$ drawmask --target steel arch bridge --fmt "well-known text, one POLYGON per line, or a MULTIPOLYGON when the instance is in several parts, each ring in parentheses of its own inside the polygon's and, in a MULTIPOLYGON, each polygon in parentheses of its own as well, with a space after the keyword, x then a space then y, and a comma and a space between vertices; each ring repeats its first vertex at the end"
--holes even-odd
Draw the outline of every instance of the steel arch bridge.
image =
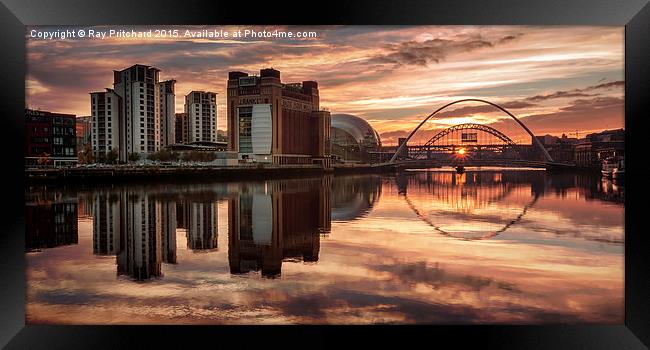
MULTIPOLYGON (((409 152, 409 158, 414 159, 420 158, 427 153, 433 148, 437 146, 436 143, 449 135, 453 135, 460 131, 467 130, 474 130, 483 132, 492 135, 503 143, 503 145, 496 145, 492 144, 484 145, 477 145, 479 146, 488 147, 503 146, 508 147, 514 150, 519 157, 518 145, 506 135, 496 129, 486 125, 471 123, 465 123, 452 126, 439 132, 432 137, 423 145, 417 146, 413 146, 413 148, 418 148, 409 152)), ((465 144, 467 145, 453 145, 458 147, 467 146, 478 146, 476 145, 465 144)), ((445 148, 445 145, 440 147, 445 148)))
MULTIPOLYGON (((551 163, 555 162, 548 152, 528 127, 515 116, 504 108, 492 102, 480 99, 468 98, 470 99, 462 99, 451 102, 439 108, 427 116, 416 128, 412 130, 404 141, 400 144, 395 153, 390 159, 389 164, 394 163, 398 157, 406 147, 407 143, 420 128, 430 119, 438 113, 452 105, 464 102, 478 102, 492 106, 505 113, 509 116, 531 136, 533 143, 543 154, 547 162, 551 163)), ((489 134, 499 137, 497 134, 504 135, 496 129, 490 128, 489 134), (490 131, 495 131, 495 133, 490 131)), ((507 136, 505 138, 514 144, 507 136)), ((432 144, 434 141, 429 140, 432 144)))
POLYGON ((497 130, 489 126, 479 124, 471 123, 464 123, 466 124, 461 124, 450 127, 438 133, 431 138, 424 146, 428 146, 433 144, 440 139, 456 131, 465 130, 477 130, 485 132, 490 134, 498 138, 505 143, 509 145, 517 145, 509 137, 497 130))

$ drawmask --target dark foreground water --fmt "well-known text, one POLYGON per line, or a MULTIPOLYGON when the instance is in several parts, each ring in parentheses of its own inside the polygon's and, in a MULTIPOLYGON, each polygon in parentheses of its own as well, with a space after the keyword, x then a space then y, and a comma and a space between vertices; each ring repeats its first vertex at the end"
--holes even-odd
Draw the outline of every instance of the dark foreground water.
POLYGON ((413 323, 438 323, 445 324, 490 323, 527 324, 586 323, 620 324, 624 323, 624 189, 594 176, 570 174, 552 175, 542 171, 483 169, 459 174, 449 171, 413 171, 397 176, 369 175, 246 182, 157 184, 95 187, 31 187, 26 194, 27 294, 26 316, 28 324, 128 324, 413 323))

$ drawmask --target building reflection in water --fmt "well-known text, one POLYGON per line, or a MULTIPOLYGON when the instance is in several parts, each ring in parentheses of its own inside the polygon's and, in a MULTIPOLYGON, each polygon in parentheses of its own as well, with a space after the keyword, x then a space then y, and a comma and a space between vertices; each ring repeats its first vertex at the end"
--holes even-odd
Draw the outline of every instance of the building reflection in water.
MULTIPOLYGON (((93 254, 116 256, 117 273, 139 281, 161 276, 161 263, 177 264, 177 228, 185 229, 188 251, 209 252, 218 250, 218 201, 225 200, 228 206, 228 257, 231 273, 260 272, 263 277, 278 277, 281 273, 282 263, 287 261, 316 262, 319 258, 321 236, 331 231, 331 221, 349 221, 367 215, 380 199, 383 180, 393 183, 391 179, 375 175, 352 176, 214 184, 173 185, 162 189, 133 186, 95 189, 81 192, 31 188, 26 196, 26 251, 78 243, 78 221, 88 214, 78 212, 78 207, 93 215, 93 254)), ((624 190, 622 186, 603 181, 599 177, 570 174, 548 174, 544 172, 490 171, 468 171, 463 174, 442 171, 426 172, 402 172, 394 179, 399 193, 416 214, 440 233, 463 239, 486 239, 506 231, 521 220, 539 197, 549 193, 555 196, 580 195, 587 199, 624 204, 624 190)))
POLYGON ((115 255, 117 264, 117 275, 125 275, 136 280, 144 280, 162 275, 161 270, 161 262, 176 264, 176 238, 175 234, 176 224, 176 206, 174 202, 158 200, 143 189, 126 187, 121 189, 106 191, 96 191, 93 200, 93 253, 97 255, 115 255))
POLYGON ((249 184, 242 187, 238 193, 229 199, 228 217, 229 221, 229 245, 228 254, 230 270, 232 274, 240 274, 252 271, 260 271, 262 276, 271 278, 280 276, 283 261, 293 261, 314 262, 318 261, 320 246, 320 235, 330 232, 331 226, 331 207, 330 198, 332 176, 319 179, 273 181, 249 184))
POLYGON ((177 264, 176 241, 177 215, 177 203, 170 200, 160 200, 157 204, 158 215, 157 216, 160 227, 161 237, 162 262, 172 264, 177 264))
MULTIPOLYGON (((281 180, 251 183, 234 183, 209 186, 170 187, 165 189, 165 194, 139 187, 125 187, 107 190, 95 190, 92 197, 93 219, 93 253, 97 255, 115 255, 117 262, 117 275, 126 275, 135 280, 142 280, 162 276, 161 263, 177 264, 176 228, 186 229, 187 249, 196 252, 216 251, 218 247, 218 202, 225 199, 228 205, 229 249, 228 253, 231 273, 236 274, 258 271, 265 277, 275 277, 280 275, 282 262, 287 261, 318 262, 320 236, 330 232, 332 216, 331 200, 333 176, 313 179, 281 180)), ((346 180, 340 189, 333 192, 340 194, 337 201, 343 208, 356 208, 348 216, 360 215, 367 211, 378 198, 380 181, 378 177, 369 185, 360 179, 346 180), (355 190, 356 196, 348 196, 355 190)))
POLYGON ((27 252, 48 248, 52 248, 65 245, 78 244, 78 225, 77 221, 78 209, 78 202, 76 197, 57 190, 47 190, 43 188, 33 189, 27 195, 25 208, 26 230, 25 248, 27 252))
POLYGON ((122 193, 123 198, 127 198, 122 202, 121 219, 122 228, 120 234, 120 250, 117 256, 117 275, 126 275, 137 280, 142 280, 161 275, 161 234, 157 220, 156 202, 142 191, 127 190, 122 193))
POLYGON ((207 201, 204 202, 188 201, 181 203, 182 216, 182 220, 185 226, 187 241, 187 248, 195 252, 216 250, 218 248, 217 213, 217 207, 216 203, 207 201))
POLYGON ((336 177, 333 179, 332 190, 332 208, 331 217, 333 221, 347 221, 357 219, 363 217, 370 212, 381 196, 381 177, 378 175, 351 175, 353 176, 336 177))
POLYGON ((77 242, 78 221, 79 245, 28 254, 28 320, 70 323, 123 322, 178 323, 185 322, 246 323, 263 308, 274 308, 277 312, 261 315, 260 321, 322 322, 335 319, 352 322, 444 322, 448 321, 533 323, 613 320, 623 314, 623 188, 594 176, 548 173, 541 171, 467 171, 463 174, 441 171, 411 171, 396 175, 369 175, 240 182, 79 187, 63 190, 30 188, 26 196, 27 225, 27 251, 77 242), (156 279, 154 291, 131 282, 156 279), (315 300, 323 301, 315 312, 301 313, 315 300), (465 241, 497 232, 490 242, 465 241), (92 222, 82 217, 79 203, 92 212, 92 222), (247 274, 246 278, 232 278, 231 274, 247 274), (270 284, 266 278, 283 277, 270 284), (496 312, 484 314, 486 308, 496 312))
POLYGON ((93 254, 98 255, 117 255, 120 248, 120 228, 121 224, 120 207, 122 201, 118 193, 106 191, 96 191, 93 196, 92 212, 93 220, 93 254))

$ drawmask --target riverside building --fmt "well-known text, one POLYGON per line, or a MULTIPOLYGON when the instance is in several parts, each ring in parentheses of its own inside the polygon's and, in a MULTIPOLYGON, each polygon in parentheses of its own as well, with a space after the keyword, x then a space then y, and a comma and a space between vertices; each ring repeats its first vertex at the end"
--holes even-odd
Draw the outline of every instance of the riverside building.
POLYGON ((137 64, 120 71, 114 71, 114 79, 113 88, 102 92, 91 92, 91 101, 92 131, 93 149, 98 159, 104 158, 109 153, 115 151, 119 161, 125 162, 134 156, 141 157, 156 152, 162 147, 172 143, 175 137, 174 90, 175 80, 159 82, 159 68, 137 64))
POLYGON ((50 166, 73 165, 77 165, 76 130, 76 119, 75 115, 57 113, 46 111, 27 109, 25 111, 25 128, 26 132, 25 153, 25 164, 29 166, 33 165, 50 166))
POLYGON ((314 81, 304 81, 300 83, 285 84, 281 82, 280 71, 270 68, 260 70, 260 76, 251 76, 243 72, 230 72, 228 77, 227 92, 227 118, 229 150, 237 152, 240 161, 266 162, 277 164, 322 164, 329 167, 330 161, 330 112, 320 110, 318 84, 314 81))
POLYGON ((188 124, 187 135, 187 139, 184 143, 203 141, 210 142, 217 142, 217 112, 216 93, 207 91, 191 91, 185 98, 185 112, 188 124))
POLYGON ((175 144, 188 143, 189 141, 189 125, 187 113, 176 113, 175 120, 175 144))

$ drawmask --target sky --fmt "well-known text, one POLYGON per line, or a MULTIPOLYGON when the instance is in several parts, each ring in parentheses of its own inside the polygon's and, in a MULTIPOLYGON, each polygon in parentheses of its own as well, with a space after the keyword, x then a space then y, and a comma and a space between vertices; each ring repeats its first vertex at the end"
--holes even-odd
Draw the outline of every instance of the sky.
MULTIPOLYGON (((40 26, 27 28, 28 70, 26 78, 26 107, 81 116, 90 114, 90 93, 112 87, 113 70, 120 70, 135 64, 151 65, 161 69, 160 80, 176 79, 176 111, 183 112, 184 95, 193 90, 216 91, 218 107, 217 122, 219 129, 226 129, 226 88, 228 71, 239 70, 258 75, 260 69, 270 67, 280 70, 283 83, 315 80, 319 83, 321 107, 334 114, 343 113, 356 115, 366 120, 379 132, 384 144, 394 144, 398 137, 404 137, 430 113, 449 102, 466 98, 485 99, 500 105, 521 119, 536 135, 551 134, 583 137, 591 132, 624 127, 624 26, 317 26, 235 27, 231 26, 119 27, 65 27, 40 26), (141 31, 152 29, 178 29, 181 34, 178 38, 90 38, 43 39, 30 37, 31 29, 47 31, 69 29, 99 30, 122 29, 141 31), (195 38, 183 36, 185 30, 197 31, 203 29, 233 32, 239 29, 298 31, 314 31, 315 38, 195 38)), ((411 144, 424 143, 436 132, 455 124, 470 122, 489 125, 503 132, 516 142, 530 142, 530 138, 510 117, 490 106, 468 102, 455 105, 438 114, 414 135, 411 144)))

